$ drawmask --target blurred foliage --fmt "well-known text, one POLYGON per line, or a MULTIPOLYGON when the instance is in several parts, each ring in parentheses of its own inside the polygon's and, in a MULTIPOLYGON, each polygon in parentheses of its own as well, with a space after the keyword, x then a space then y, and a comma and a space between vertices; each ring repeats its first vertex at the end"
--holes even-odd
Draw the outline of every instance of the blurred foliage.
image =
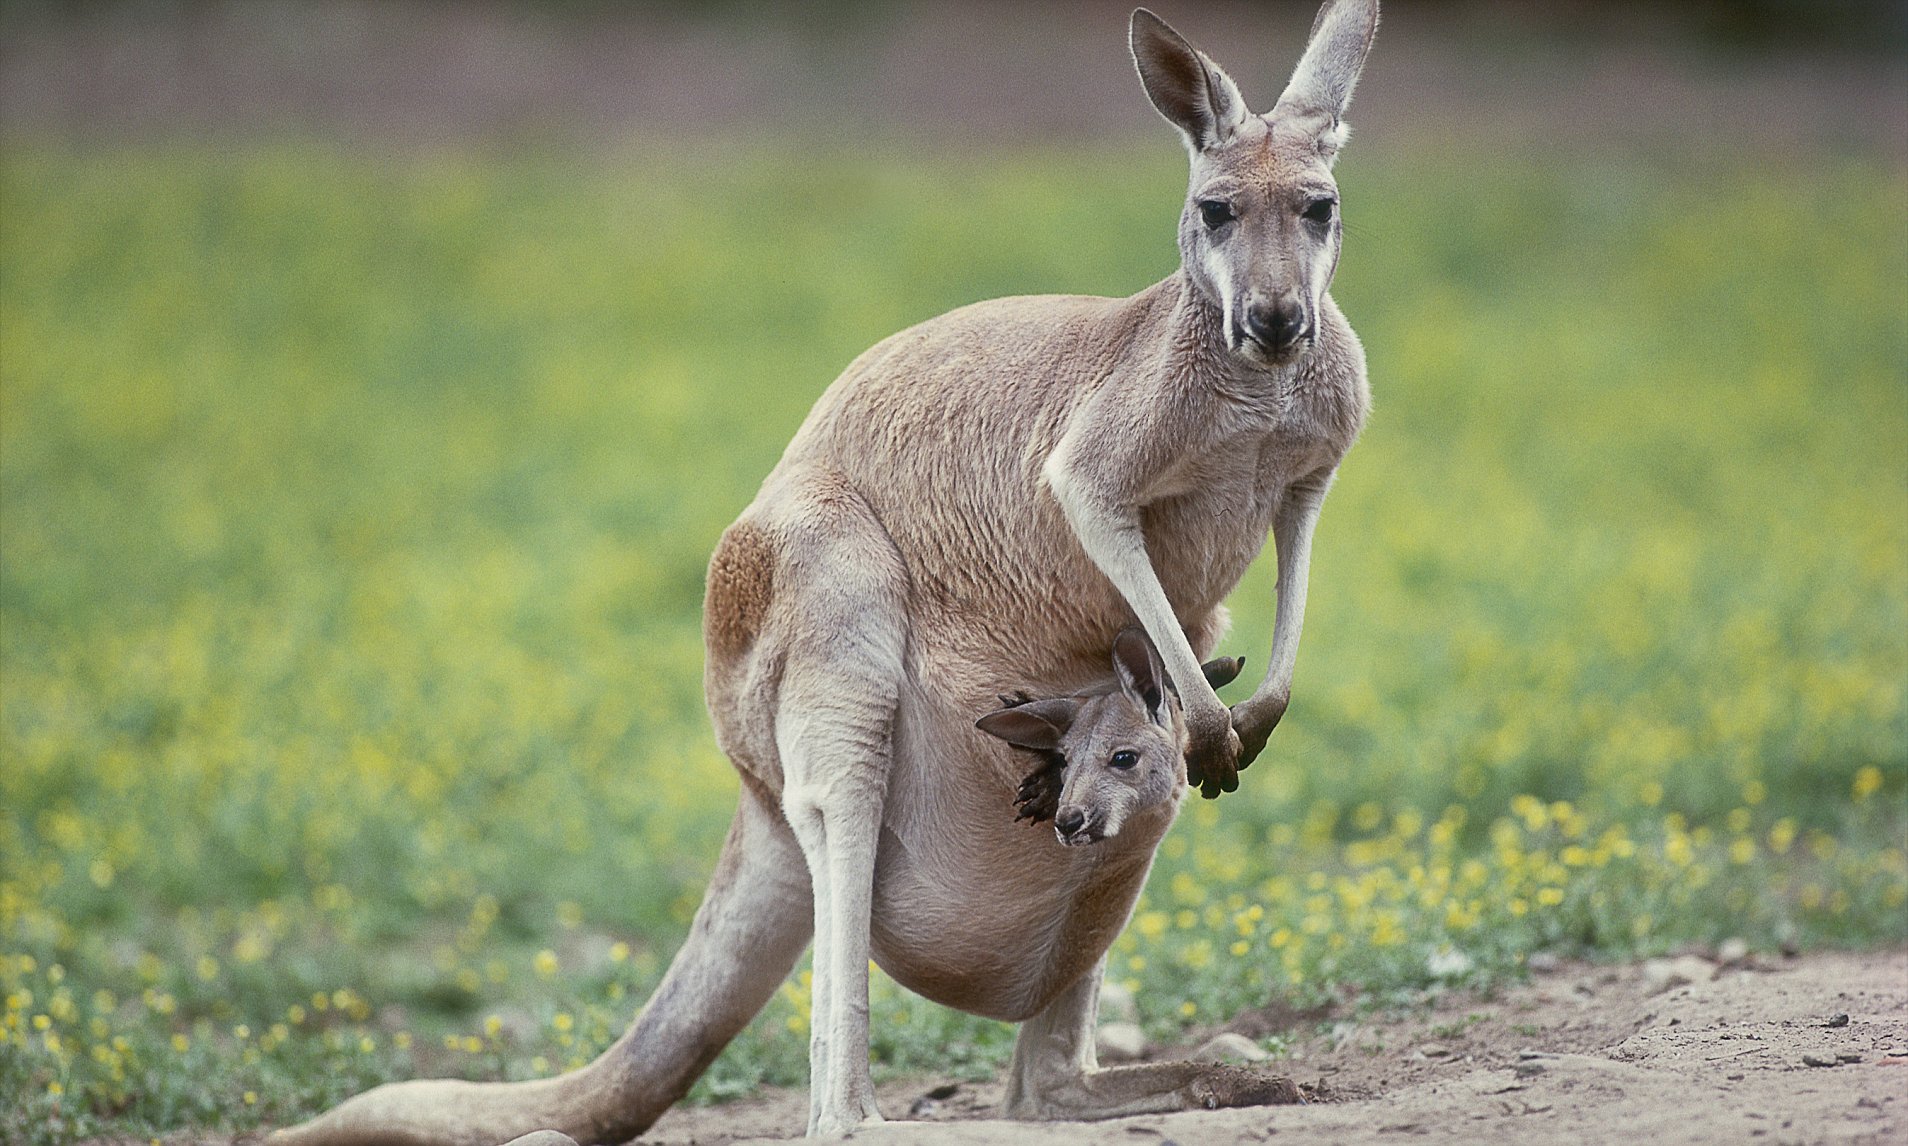
MULTIPOLYGON (((888 332, 975 298, 1032 291, 1132 292, 1170 271, 1183 170, 1170 151, 919 159, 760 151, 575 160, 448 156, 382 160, 291 148, 8 152, 0 198, 0 1060, 0 1138, 24 1142, 294 1120, 376 1080, 422 1072, 525 1078, 578 1062, 618 1033, 682 936, 720 842, 735 787, 701 712, 698 608, 704 560, 821 389, 854 354, 888 332)), ((1515 974, 1533 949, 1618 956, 1741 935, 1758 947, 1902 940, 1908 788, 1908 173, 1870 165, 1531 164, 1465 154, 1348 159, 1341 173, 1351 235, 1336 294, 1368 344, 1378 408, 1325 510, 1294 709, 1238 794, 1196 806, 1172 836, 1112 965, 1160 1035, 1281 996, 1396 999, 1515 974)), ((1011 1032, 926 1005, 877 979, 875 1051, 884 1068, 986 1073, 1011 1032)), ((706 1098, 805 1075, 806 982, 800 975, 700 1084, 706 1098)), ((1261 662, 1271 626, 1270 560, 1236 594, 1234 651, 1261 662)))

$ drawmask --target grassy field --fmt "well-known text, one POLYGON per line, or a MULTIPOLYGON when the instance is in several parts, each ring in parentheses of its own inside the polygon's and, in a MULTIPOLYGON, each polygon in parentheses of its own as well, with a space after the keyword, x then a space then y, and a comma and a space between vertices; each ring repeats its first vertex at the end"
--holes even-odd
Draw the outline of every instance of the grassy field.
MULTIPOLYGON (((855 352, 897 328, 972 299, 1017 292, 1130 293, 1169 272, 1182 163, 1165 140, 1144 152, 926 160, 762 151, 693 160, 350 156, 309 149, 8 151, 0 191, 0 1095, 0 1139, 22 1143, 292 1121, 372 1082, 421 1072, 516 1078, 561 1071, 618 1034, 683 935, 725 828, 735 786, 701 712, 699 607, 704 560, 815 397, 855 352)), ((1351 236, 1335 293, 1368 344, 1377 410, 1325 510, 1294 708, 1239 792, 1184 816, 1112 961, 1159 1036, 1272 998, 1409 1000, 1445 986, 1503 980, 1538 949, 1619 957, 1740 935, 1757 948, 1901 942, 1908 924, 1908 172, 1869 164, 1508 162, 1502 157, 1353 155, 1340 166, 1351 236)), ((1011 1030, 939 1010, 877 978, 875 1052, 883 1068, 985 1073, 1004 1056, 1011 1030)), ((806 979, 799 976, 699 1085, 705 1099, 805 1076, 806 979)), ((1263 666, 1272 621, 1269 559, 1236 594, 1233 651, 1263 666)))

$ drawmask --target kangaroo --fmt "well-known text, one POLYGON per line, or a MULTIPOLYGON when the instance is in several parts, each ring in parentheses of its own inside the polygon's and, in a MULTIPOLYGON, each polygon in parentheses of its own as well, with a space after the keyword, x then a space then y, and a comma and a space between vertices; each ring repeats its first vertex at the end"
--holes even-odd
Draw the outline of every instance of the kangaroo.
POLYGON ((1377 0, 1326 0, 1292 78, 1269 114, 1252 115, 1231 78, 1151 12, 1134 11, 1129 42, 1144 93, 1185 140, 1192 169, 1178 228, 1181 269, 1128 299, 1044 296, 975 303, 890 337, 856 359, 818 401, 755 498, 723 536, 710 562, 705 603, 705 691, 718 743, 742 777, 738 811, 690 935, 631 1029, 591 1065, 555 1078, 522 1083, 409 1082, 380 1087, 274 1139, 283 1146, 486 1144, 547 1127, 587 1142, 621 1142, 653 1123, 774 993, 813 936, 810 1136, 839 1136, 878 1120, 868 1053, 869 959, 907 988, 942 1004, 1021 1025, 1008 1073, 1005 1112, 1015 1118, 1097 1118, 1267 1099, 1260 1075, 1186 1062, 1098 1068, 1092 1038, 1104 954, 1127 920, 1171 814, 1132 816, 1090 848, 1070 847, 1003 814, 1022 791, 1020 748, 975 728, 974 717, 1017 686, 1051 698, 1089 693, 1120 630, 1138 621, 1183 706, 1185 774, 1209 798, 1233 789, 1287 708, 1302 622, 1311 541, 1322 501, 1369 408, 1362 347, 1327 292, 1343 241, 1332 164, 1345 138, 1343 115, 1377 27, 1377 0), (1223 602, 1271 533, 1277 545, 1277 608, 1267 674, 1249 698, 1228 710, 1200 669, 1228 624, 1223 602))
MULTIPOLYGON (((1024 693, 1001 698, 1002 707, 976 721, 977 728, 1040 757, 1042 765, 1022 780, 1015 802, 1017 820, 1054 821, 1057 840, 1065 847, 1087 846, 1118 834, 1125 823, 1170 803, 1175 814, 1185 779, 1183 748, 1185 729, 1180 705, 1150 640, 1136 627, 1128 627, 1117 636, 1113 650, 1116 677, 1103 686, 1074 696, 1035 701, 1024 693)), ((1215 689, 1233 681, 1243 669, 1243 658, 1221 658, 1202 665, 1202 674, 1215 689)))

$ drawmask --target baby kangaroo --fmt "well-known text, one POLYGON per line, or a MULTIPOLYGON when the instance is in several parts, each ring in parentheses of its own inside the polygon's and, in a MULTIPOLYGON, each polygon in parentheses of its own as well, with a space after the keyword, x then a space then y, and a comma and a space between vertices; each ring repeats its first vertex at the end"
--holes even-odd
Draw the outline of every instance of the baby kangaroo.
MULTIPOLYGON (((409 1082, 376 1089, 279 1138, 282 1146, 481 1146, 547 1127, 591 1143, 624 1141, 653 1123, 772 996, 813 938, 809 1134, 838 1137, 879 1118, 869 1066, 869 961, 911 990, 950 1007, 1021 1024, 1007 1086, 1007 1113, 1024 1118, 1099 1118, 1265 1098, 1195 1063, 1099 1069, 1093 1052, 1100 965, 1131 911, 1177 802, 1176 725, 1183 720, 1186 774, 1210 797, 1231 788, 1287 708, 1302 623, 1311 540, 1325 494, 1368 409, 1363 350, 1328 293, 1343 237, 1332 164, 1345 138, 1342 117, 1377 27, 1378 0, 1326 0, 1293 76, 1269 113, 1255 114, 1220 67, 1148 11, 1133 13, 1129 42, 1143 91, 1187 145, 1190 181, 1176 222, 1181 268, 1128 299, 1046 295, 979 302, 896 334, 859 356, 827 390, 712 556, 704 605, 705 690, 717 742, 741 775, 739 810, 689 937, 631 1029, 591 1065, 557 1078, 514 1084, 409 1082), (1136 621, 1159 655, 1118 659, 1156 733, 1115 743, 1111 716, 1051 722, 1050 747, 1077 769, 1052 794, 1054 818, 1067 810, 1068 847, 1003 815, 1023 786, 1025 758, 973 724, 1006 690, 1078 698, 1104 679, 1107 649, 1136 621), (1271 534, 1277 543, 1277 609, 1267 673, 1251 697, 1229 710, 1200 670, 1228 624, 1223 603, 1271 534), (1129 752, 1149 763, 1146 783, 1090 794, 1089 772, 1113 780, 1129 752)), ((995 721, 1022 729, 1049 707, 995 721)))
MULTIPOLYGON (((1115 836, 1128 821, 1166 809, 1174 813, 1187 779, 1183 751, 1186 737, 1182 707, 1152 643, 1138 627, 1128 627, 1117 636, 1113 650, 1114 678, 1100 687, 1065 697, 1037 701, 1023 695, 1002 699, 1003 706, 976 721, 979 729, 1040 756, 1042 764, 1022 780, 1016 799, 1017 820, 1052 821, 1060 844, 1071 847, 1087 846, 1115 836)), ((1219 658, 1201 666, 1205 678, 1215 690, 1234 680, 1243 668, 1243 658, 1219 658)))

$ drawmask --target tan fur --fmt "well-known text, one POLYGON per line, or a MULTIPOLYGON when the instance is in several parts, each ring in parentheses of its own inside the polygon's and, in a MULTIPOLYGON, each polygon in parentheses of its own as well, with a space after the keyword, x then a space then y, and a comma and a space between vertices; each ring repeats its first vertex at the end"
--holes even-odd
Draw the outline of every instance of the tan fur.
POLYGON ((742 809, 690 938, 631 1032, 586 1070, 544 1083, 483 1087, 415 1082, 372 1092, 279 1139, 283 1144, 487 1143, 548 1125, 590 1142, 620 1140, 650 1124, 774 990, 812 933, 815 969, 810 1134, 839 1135, 878 1117, 868 1072, 867 962, 932 1000, 1024 1025, 1009 1083, 1009 1112, 1022 1117, 1094 1117, 1175 1108, 1218 1092, 1188 1063, 1099 1071, 1092 1052, 1092 1013, 1103 955, 1126 921, 1184 789, 1134 812, 1111 839, 1072 849, 1012 816, 1026 757, 973 725, 1006 692, 1061 697, 1103 684, 1115 634, 1138 621, 1182 699, 1187 763, 1210 796, 1229 786, 1285 710, 1302 613, 1307 555, 1319 504, 1368 407, 1362 348, 1326 292, 1341 232, 1301 216, 1335 191, 1330 174, 1343 109, 1376 19, 1376 0, 1327 0, 1305 57, 1271 118, 1250 116, 1224 73, 1149 13, 1135 13, 1131 39, 1149 97, 1188 139, 1193 171, 1180 228, 1182 270, 1128 299, 1046 296, 977 303, 896 334, 861 355, 823 396, 710 562, 705 683, 718 742, 745 778, 742 809), (1198 669, 1226 628, 1223 604, 1271 531, 1278 545, 1280 598, 1268 674, 1252 698, 1228 713, 1198 669), (1200 202, 1223 195, 1238 218, 1215 230, 1200 202))

